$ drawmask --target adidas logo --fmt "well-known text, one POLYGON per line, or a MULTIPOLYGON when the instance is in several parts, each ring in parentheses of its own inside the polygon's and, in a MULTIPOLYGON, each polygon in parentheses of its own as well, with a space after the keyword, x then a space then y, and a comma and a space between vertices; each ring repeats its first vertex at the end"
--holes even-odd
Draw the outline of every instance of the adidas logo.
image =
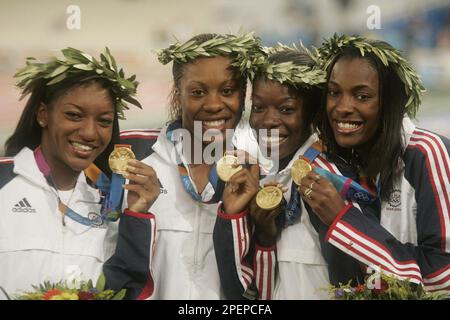
POLYGON ((12 210, 14 212, 33 213, 37 212, 36 211, 30 204, 26 198, 24 198, 21 200, 16 204, 14 206, 12 210))

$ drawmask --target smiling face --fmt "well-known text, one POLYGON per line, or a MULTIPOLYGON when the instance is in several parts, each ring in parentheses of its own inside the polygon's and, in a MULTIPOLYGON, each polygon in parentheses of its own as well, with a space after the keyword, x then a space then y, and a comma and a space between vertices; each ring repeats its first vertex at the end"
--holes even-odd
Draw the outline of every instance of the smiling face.
POLYGON ((42 127, 41 147, 45 157, 54 175, 61 174, 67 174, 84 170, 103 152, 108 145, 112 137, 113 123, 115 115, 113 102, 108 91, 95 82, 73 87, 52 101, 48 105, 42 104, 39 109, 37 119, 42 127))
POLYGON ((241 102, 243 93, 241 84, 230 65, 231 61, 229 57, 217 56, 210 58, 199 58, 184 66, 183 74, 178 89, 177 98, 182 109, 182 126, 194 135, 194 121, 201 121, 202 134, 209 129, 216 129, 220 131, 225 138, 225 129, 234 129, 241 117, 241 102))
POLYGON ((279 160, 283 159, 287 156, 296 151, 305 141, 305 137, 302 136, 304 131, 303 122, 304 117, 303 106, 303 100, 294 90, 290 90, 288 86, 282 85, 276 81, 260 78, 255 81, 253 86, 252 97, 252 108, 250 118, 250 123, 252 127, 257 133, 259 129, 268 129, 267 133, 268 137, 258 137, 258 141, 269 151, 276 145, 279 149, 279 160), (270 137, 270 129, 278 130, 279 134, 278 139, 270 137))
POLYGON ((380 106, 379 79, 377 71, 372 64, 363 58, 357 58, 343 57, 336 62, 330 75, 327 88, 327 109, 328 119, 336 141, 339 146, 346 148, 362 148, 368 144, 374 137, 379 126, 379 121, 381 110, 380 106))

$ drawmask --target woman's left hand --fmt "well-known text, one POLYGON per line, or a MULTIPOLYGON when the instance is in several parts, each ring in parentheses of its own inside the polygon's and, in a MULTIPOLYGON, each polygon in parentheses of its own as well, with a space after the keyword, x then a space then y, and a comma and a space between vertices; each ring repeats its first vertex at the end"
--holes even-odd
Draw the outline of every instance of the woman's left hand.
POLYGON ((315 214, 327 225, 331 225, 337 216, 345 207, 345 203, 341 196, 332 183, 322 176, 312 171, 301 180, 301 184, 298 189, 300 194, 303 199, 312 209, 315 214))
POLYGON ((124 177, 130 180, 129 184, 124 185, 124 189, 128 190, 127 202, 129 210, 134 212, 147 213, 152 204, 154 203, 160 194, 160 186, 158 178, 152 167, 142 162, 135 160, 131 160, 128 162, 127 173, 124 177))

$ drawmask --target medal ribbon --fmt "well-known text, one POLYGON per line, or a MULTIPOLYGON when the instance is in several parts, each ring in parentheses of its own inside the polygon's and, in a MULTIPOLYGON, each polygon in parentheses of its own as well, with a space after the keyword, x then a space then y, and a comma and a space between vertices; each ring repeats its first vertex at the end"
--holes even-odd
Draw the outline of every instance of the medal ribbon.
MULTIPOLYGON (((375 192, 368 190, 352 179, 343 176, 337 175, 324 169, 315 166, 314 171, 324 177, 332 183, 343 198, 349 201, 355 201, 359 203, 364 205, 372 203, 377 197, 377 195, 375 192)), ((364 177, 360 178, 363 179, 364 177)))
MULTIPOLYGON (((190 179, 188 170, 181 159, 178 148, 175 147, 179 173, 182 184, 184 188, 194 201, 210 204, 219 202, 221 199, 225 184, 219 178, 217 172, 215 163, 211 168, 208 180, 214 190, 214 195, 210 200, 206 201, 203 200, 201 195, 197 192, 195 187, 190 179)), ((167 129, 166 135, 167 139, 175 145, 177 141, 173 139, 173 132, 177 129, 181 128, 181 121, 177 120, 170 124, 167 129)))
MULTIPOLYGON (((77 213, 62 202, 57 191, 56 191, 58 198, 58 208, 62 214, 79 223, 88 226, 98 226, 102 225, 104 220, 113 221, 117 220, 121 211, 121 203, 123 192, 121 180, 113 177, 112 184, 109 179, 95 164, 91 164, 85 171, 85 174, 100 191, 101 197, 104 197, 104 201, 102 202, 101 215, 91 212, 85 217, 77 213)), ((51 170, 43 155, 40 145, 34 151, 34 156, 38 167, 46 179, 48 184, 57 190, 51 177, 51 170)), ((122 176, 122 181, 124 181, 122 176)))
MULTIPOLYGON (((289 202, 286 206, 284 214, 285 219, 284 222, 284 227, 286 227, 293 224, 295 220, 301 216, 301 211, 300 198, 299 193, 297 189, 297 186, 292 179, 291 188, 291 194, 289 202)), ((309 147, 304 154, 299 158, 302 158, 311 164, 312 164, 315 159, 321 152, 320 144, 315 143, 309 147)))
MULTIPOLYGON (((369 187, 365 188, 352 179, 344 176, 338 175, 319 167, 314 167, 312 171, 322 176, 331 182, 343 198, 349 201, 354 201, 365 205, 370 204, 377 198, 377 194, 375 192, 371 191, 369 187)), ((301 204, 299 206, 300 196, 297 190, 297 186, 292 180, 291 191, 291 198, 285 210, 285 227, 293 224, 295 220, 301 216, 301 204)), ((309 163, 313 162, 315 158, 319 155, 321 151, 317 149, 312 145, 305 153, 302 157, 308 159, 309 163)), ((366 181, 364 177, 360 177, 363 184, 366 181)))
POLYGON ((124 190, 122 186, 125 182, 125 179, 122 175, 112 172, 111 181, 95 164, 91 164, 88 168, 84 170, 85 174, 94 184, 101 192, 104 197, 102 202, 101 213, 101 219, 109 221, 116 221, 120 218, 124 190))

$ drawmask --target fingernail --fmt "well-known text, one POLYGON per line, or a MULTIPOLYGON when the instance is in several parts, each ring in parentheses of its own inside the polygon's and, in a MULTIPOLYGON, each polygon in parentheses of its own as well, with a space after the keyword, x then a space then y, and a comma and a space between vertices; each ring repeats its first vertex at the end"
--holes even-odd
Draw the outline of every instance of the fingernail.
POLYGON ((132 165, 137 164, 137 160, 133 159, 130 159, 127 163, 127 164, 131 164, 132 165))

